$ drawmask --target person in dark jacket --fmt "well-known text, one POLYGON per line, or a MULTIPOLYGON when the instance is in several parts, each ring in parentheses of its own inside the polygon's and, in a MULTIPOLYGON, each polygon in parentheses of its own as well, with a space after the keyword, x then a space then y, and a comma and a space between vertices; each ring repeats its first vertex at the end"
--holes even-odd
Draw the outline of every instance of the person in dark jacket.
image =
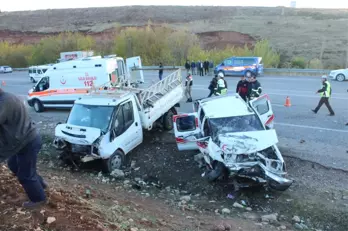
POLYGON ((209 72, 209 62, 207 59, 205 62, 204 60, 203 66, 204 70, 204 74, 207 75, 209 72))
POLYGON ((212 79, 210 83, 208 88, 210 91, 209 95, 207 96, 210 97, 214 94, 214 92, 217 87, 217 81, 218 75, 215 75, 212 79))
POLYGON ((193 60, 191 63, 191 67, 192 75, 196 75, 196 64, 193 60))
POLYGON ((10 93, 5 92, 0 87, 0 163, 7 160, 8 167, 17 178, 24 189, 30 201, 22 203, 24 208, 34 208, 42 205, 46 203, 46 196, 44 190, 47 186, 42 177, 37 174, 36 163, 37 165, 37 156, 41 148, 41 138, 36 127, 30 118, 26 106, 21 99, 10 93))
POLYGON ((199 70, 200 76, 204 76, 203 71, 204 67, 204 63, 200 61, 199 62, 199 70))
POLYGON ((242 78, 241 76, 241 80, 238 83, 236 89, 236 93, 238 93, 244 101, 247 101, 249 87, 249 83, 246 79, 244 75, 242 78))
POLYGON ((159 68, 159 78, 161 82, 163 75, 163 66, 161 62, 159 65, 160 70, 159 68))
POLYGON ((185 68, 187 73, 187 75, 190 71, 191 66, 188 60, 187 60, 185 64, 185 68))
POLYGON ((260 83, 256 80, 256 76, 254 75, 253 74, 250 78, 249 85, 248 96, 249 100, 251 100, 260 96, 262 92, 262 88, 260 83))
POLYGON ((326 75, 322 76, 322 88, 317 91, 316 93, 320 93, 321 95, 320 101, 319 102, 316 108, 312 110, 315 114, 317 113, 323 104, 325 104, 328 109, 330 113, 329 115, 332 116, 336 115, 335 114, 329 102, 329 98, 330 98, 332 93, 331 84, 328 82, 327 77, 326 75))

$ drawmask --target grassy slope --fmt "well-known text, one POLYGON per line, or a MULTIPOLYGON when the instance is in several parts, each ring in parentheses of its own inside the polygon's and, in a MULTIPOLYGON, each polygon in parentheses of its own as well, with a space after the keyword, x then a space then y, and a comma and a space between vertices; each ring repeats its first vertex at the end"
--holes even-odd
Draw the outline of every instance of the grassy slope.
POLYGON ((344 65, 346 58, 346 49, 348 45, 348 34, 346 27, 348 20, 348 10, 325 10, 278 8, 244 7, 217 7, 149 6, 130 6, 128 7, 94 8, 84 9, 47 10, 5 13, 0 13, 0 30, 29 31, 34 31, 46 33, 65 31, 88 31, 99 32, 117 26, 146 24, 150 20, 154 23, 165 23, 174 28, 185 28, 195 32, 201 32, 221 30, 242 32, 258 38, 265 38, 270 40, 273 46, 287 56, 304 56, 309 59, 319 57, 323 43, 324 47, 323 59, 326 65, 344 65))

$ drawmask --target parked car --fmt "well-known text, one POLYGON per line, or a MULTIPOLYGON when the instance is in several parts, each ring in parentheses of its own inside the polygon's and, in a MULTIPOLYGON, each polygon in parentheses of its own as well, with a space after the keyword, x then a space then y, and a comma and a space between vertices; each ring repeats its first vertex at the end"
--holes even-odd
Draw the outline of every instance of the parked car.
POLYGON ((262 57, 231 57, 226 59, 221 63, 216 66, 214 70, 214 74, 219 74, 225 76, 243 76, 250 77, 253 73, 256 77, 258 75, 262 75, 263 73, 263 68, 262 57))
POLYGON ((334 80, 340 81, 341 82, 347 80, 348 80, 348 68, 344 69, 333 70, 330 72, 329 77, 334 80))
POLYGON ((12 73, 13 70, 12 69, 10 66, 0 66, 0 73, 12 73))

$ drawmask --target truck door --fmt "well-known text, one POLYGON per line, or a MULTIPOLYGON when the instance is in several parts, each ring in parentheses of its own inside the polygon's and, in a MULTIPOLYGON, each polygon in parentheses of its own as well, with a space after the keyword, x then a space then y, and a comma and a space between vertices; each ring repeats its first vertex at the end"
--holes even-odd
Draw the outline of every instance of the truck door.
POLYGON ((141 143, 143 138, 142 128, 139 115, 135 109, 134 103, 130 100, 119 106, 118 112, 116 116, 113 124, 111 142, 113 146, 117 147, 121 147, 126 154, 133 149, 141 143))
POLYGON ((263 124, 269 128, 273 128, 274 124, 273 126, 274 115, 270 101, 268 95, 263 95, 259 97, 250 101, 249 103, 252 108, 256 111, 260 118, 263 124))
POLYGON ((174 129, 178 150, 182 151, 185 150, 198 150, 198 147, 195 140, 199 138, 200 132, 200 130, 197 113, 192 113, 188 114, 174 115, 173 120, 174 129))

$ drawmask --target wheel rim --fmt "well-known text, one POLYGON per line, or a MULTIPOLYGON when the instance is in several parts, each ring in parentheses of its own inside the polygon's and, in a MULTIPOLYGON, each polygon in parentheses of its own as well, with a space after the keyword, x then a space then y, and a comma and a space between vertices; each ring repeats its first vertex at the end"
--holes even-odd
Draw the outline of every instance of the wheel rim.
POLYGON ((115 155, 110 161, 112 170, 117 169, 119 169, 120 168, 122 163, 122 159, 120 155, 115 155))
POLYGON ((38 102, 36 100, 34 104, 34 109, 37 111, 39 111, 40 107, 38 102))
POLYGON ((340 74, 340 75, 337 76, 337 80, 339 81, 343 81, 344 80, 344 76, 340 74))

